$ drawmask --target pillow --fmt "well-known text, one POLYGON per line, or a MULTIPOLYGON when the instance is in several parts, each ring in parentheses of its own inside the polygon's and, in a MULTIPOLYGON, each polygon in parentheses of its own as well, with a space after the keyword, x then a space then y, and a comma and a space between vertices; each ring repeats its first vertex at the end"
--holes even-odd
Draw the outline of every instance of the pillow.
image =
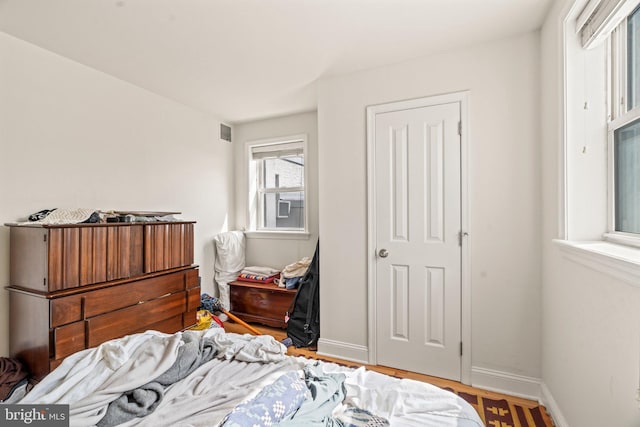
MULTIPOLYGON (((230 231, 218 234, 214 238, 214 242, 216 251, 214 267, 215 271, 215 281, 218 286, 218 293, 221 305, 227 310, 230 310, 230 294, 228 282, 236 280, 238 274, 245 266, 245 237, 243 231, 230 231)), ((222 314, 220 318, 226 321, 226 315, 222 314)))
POLYGON ((216 250, 215 264, 216 280, 227 282, 234 280, 238 274, 245 266, 245 240, 243 231, 231 231, 218 234, 214 237, 214 241, 216 250))

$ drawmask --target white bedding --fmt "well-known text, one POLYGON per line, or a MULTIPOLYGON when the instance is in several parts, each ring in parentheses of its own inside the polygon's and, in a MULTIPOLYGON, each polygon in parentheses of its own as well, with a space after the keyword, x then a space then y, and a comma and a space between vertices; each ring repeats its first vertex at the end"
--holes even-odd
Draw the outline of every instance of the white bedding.
MULTIPOLYGON (((185 378, 167 388, 162 401, 151 415, 127 422, 123 426, 216 426, 238 404, 251 398, 285 372, 302 369, 306 363, 317 363, 308 359, 285 356, 286 348, 269 336, 252 337, 248 335, 226 334, 221 328, 198 331, 202 338, 213 339, 220 350, 217 357, 201 366, 185 378)), ((150 331, 107 342, 96 348, 82 351, 69 357, 18 403, 46 404, 65 403, 70 404, 71 426, 94 426, 104 415, 109 403, 125 392, 145 384, 162 374, 175 362, 182 342, 180 333, 170 335, 150 331)), ((466 402, 454 394, 425 383, 406 379, 401 380, 360 368, 355 370, 328 363, 320 363, 324 372, 340 372, 345 374, 346 399, 333 411, 337 415, 349 405, 366 409, 376 415, 387 419, 392 426, 441 427, 445 426, 477 427, 483 425, 475 410, 466 402)))
POLYGON ((327 372, 342 372, 348 374, 345 383, 348 395, 342 405, 334 413, 344 409, 348 405, 364 408, 379 416, 386 418, 392 426, 438 427, 457 426, 484 426, 475 410, 465 401, 457 395, 430 384, 408 379, 400 379, 367 370, 363 367, 356 369, 345 368, 335 364, 323 363, 323 370, 327 372))

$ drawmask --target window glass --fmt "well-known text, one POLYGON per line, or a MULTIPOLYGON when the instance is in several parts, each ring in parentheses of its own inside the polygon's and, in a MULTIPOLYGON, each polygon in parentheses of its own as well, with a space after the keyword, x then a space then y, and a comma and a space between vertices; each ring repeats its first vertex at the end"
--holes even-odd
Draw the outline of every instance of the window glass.
POLYGON ((264 194, 264 227, 270 229, 304 229, 305 210, 304 196, 304 192, 293 192, 271 193, 264 194))
POLYGON ((249 185, 249 216, 251 229, 257 231, 286 231, 297 232, 306 230, 305 191, 305 154, 306 140, 292 137, 281 142, 258 142, 248 147, 250 179, 255 180, 255 186, 249 185))
POLYGON ((640 8, 637 8, 627 19, 627 109, 631 110, 636 107, 640 106, 640 8))
POLYGON ((640 233, 640 119, 614 131, 614 164, 615 206, 615 230, 623 232, 640 233))
POLYGON ((304 161, 302 156, 287 156, 287 157, 267 159, 264 160, 264 178, 265 188, 294 187, 302 187, 304 184, 304 161))

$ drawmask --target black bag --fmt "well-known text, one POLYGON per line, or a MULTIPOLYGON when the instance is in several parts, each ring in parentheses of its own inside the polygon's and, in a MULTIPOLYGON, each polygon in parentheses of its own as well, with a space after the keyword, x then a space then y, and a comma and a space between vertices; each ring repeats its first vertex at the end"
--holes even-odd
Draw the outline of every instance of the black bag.
POLYGON ((312 261, 309 266, 307 271, 300 281, 298 289, 288 314, 287 331, 287 335, 292 341, 295 348, 315 346, 320 336, 319 309, 319 243, 318 241, 312 261))

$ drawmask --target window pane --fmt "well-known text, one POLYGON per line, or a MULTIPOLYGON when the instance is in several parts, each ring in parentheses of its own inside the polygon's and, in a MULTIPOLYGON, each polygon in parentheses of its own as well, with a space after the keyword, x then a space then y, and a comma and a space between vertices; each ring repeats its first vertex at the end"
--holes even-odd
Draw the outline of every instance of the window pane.
POLYGON ((264 184, 265 188, 296 187, 304 187, 304 156, 287 156, 287 157, 268 159, 264 159, 264 184))
POLYGON ((264 219, 264 228, 273 229, 283 228, 296 229, 304 229, 304 203, 304 192, 282 192, 280 193, 268 193, 263 195, 264 219))
POLYGON ((628 18, 627 23, 627 111, 640 106, 640 8, 634 11, 628 18))
POLYGON ((634 233, 640 233, 640 119, 615 131, 614 142, 615 208, 615 231, 634 233))

